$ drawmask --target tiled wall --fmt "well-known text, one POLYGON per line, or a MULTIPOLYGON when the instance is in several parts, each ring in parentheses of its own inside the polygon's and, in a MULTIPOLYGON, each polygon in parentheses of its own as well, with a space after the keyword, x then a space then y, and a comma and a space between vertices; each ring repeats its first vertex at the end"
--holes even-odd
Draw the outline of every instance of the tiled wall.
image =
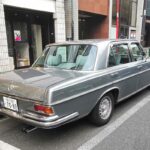
POLYGON ((3 72, 4 72, 14 69, 13 59, 8 56, 8 50, 7 41, 6 32, 5 21, 4 14, 4 10, 1 0, 0 1, 0 73, 3 72))
POLYGON ((64 4, 64 0, 56 0, 56 11, 54 15, 55 23, 55 42, 59 42, 67 40, 66 39, 65 24, 65 15, 64 4))

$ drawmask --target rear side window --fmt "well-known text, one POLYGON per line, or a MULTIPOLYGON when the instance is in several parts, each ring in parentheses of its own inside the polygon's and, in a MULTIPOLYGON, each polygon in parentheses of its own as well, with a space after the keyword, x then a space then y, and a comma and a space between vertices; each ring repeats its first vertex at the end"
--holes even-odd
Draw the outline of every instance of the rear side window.
POLYGON ((130 45, 130 47, 131 51, 130 49, 131 53, 132 61, 136 61, 144 59, 143 58, 143 54, 142 50, 139 45, 140 44, 134 43, 130 45))
POLYGON ((113 45, 110 50, 108 65, 110 67, 122 64, 125 64, 130 62, 129 52, 128 45, 126 44, 119 44, 117 45, 113 45))

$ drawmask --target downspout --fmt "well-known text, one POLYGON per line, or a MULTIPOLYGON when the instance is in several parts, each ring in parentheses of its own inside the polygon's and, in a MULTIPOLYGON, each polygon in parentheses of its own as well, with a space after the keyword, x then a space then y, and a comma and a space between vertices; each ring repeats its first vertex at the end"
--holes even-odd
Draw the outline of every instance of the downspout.
POLYGON ((120 38, 119 37, 119 23, 120 25, 119 21, 120 22, 119 18, 120 14, 119 15, 120 9, 120 0, 116 0, 116 39, 120 38))

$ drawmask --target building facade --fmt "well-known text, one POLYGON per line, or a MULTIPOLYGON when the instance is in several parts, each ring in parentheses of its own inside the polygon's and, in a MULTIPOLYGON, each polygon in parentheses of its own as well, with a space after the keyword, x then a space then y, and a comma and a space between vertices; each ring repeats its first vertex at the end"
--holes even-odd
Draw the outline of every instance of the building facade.
POLYGON ((109 25, 109 0, 93 0, 91 4, 91 0, 79 0, 79 35, 79 39, 92 39, 96 38, 97 39, 103 38, 108 38, 109 32, 108 33, 109 25))
POLYGON ((66 20, 66 31, 67 39, 72 39, 76 40, 79 39, 93 39, 108 38, 109 34, 108 30, 109 26, 109 0, 93 0, 91 3, 91 0, 65 0, 66 20))
POLYGON ((55 42, 64 41, 66 40, 65 21, 64 0, 12 0, 0 0, 0 72, 8 71, 14 69, 18 69, 31 66, 34 61, 40 54, 44 48, 46 44, 55 42))
MULTIPOLYGON (((67 40, 90 39, 103 39, 107 38, 116 39, 116 0, 49 0, 0 0, 0 73, 6 71, 28 67, 32 65, 36 58, 40 55, 46 44, 50 43, 63 41, 67 40)), ((146 3, 147 11, 146 23, 143 25, 144 13, 144 0, 120 0, 120 7, 119 18, 120 22, 119 27, 119 38, 125 38, 138 39, 138 41, 141 41, 143 37, 147 39, 146 43, 150 45, 149 38, 150 17, 149 13, 150 7, 150 0, 146 3), (144 33, 143 26, 147 34, 144 37, 144 33)))
MULTIPOLYGON (((123 1, 125 0, 120 0, 119 5, 119 38, 125 38, 134 39, 138 39, 139 42, 141 38, 142 18, 143 10, 143 6, 144 0, 129 0, 123 1)), ((109 16, 113 16, 109 18, 109 38, 113 38, 113 40, 116 36, 116 0, 110 0, 110 12, 109 16)))

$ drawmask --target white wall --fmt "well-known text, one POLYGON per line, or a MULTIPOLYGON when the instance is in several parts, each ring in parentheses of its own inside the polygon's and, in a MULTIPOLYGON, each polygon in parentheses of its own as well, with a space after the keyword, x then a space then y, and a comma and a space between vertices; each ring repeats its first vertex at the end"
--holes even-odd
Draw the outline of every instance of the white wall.
POLYGON ((56 0, 56 11, 53 16, 53 17, 55 21, 55 42, 61 42, 66 40, 66 36, 65 23, 65 15, 64 4, 64 0, 56 0))
POLYGON ((109 36, 110 39, 116 39, 116 27, 110 27, 110 31, 109 36))
POLYGON ((0 1, 0 73, 3 72, 11 70, 15 67, 14 66, 12 62, 13 62, 13 59, 8 56, 8 47, 7 43, 6 30, 5 21, 4 10, 3 5, 1 0, 0 1))
POLYGON ((2 0, 3 5, 6 5, 11 6, 24 8, 36 10, 48 12, 50 12, 54 13, 55 11, 55 0, 2 0))
POLYGON ((78 0, 72 0, 73 10, 72 9, 73 19, 73 29, 74 35, 73 33, 74 37, 73 39, 76 40, 80 39, 79 38, 79 19, 78 21, 79 15, 78 17, 79 13, 78 9, 80 9, 78 7, 79 3, 78 5, 78 0))

